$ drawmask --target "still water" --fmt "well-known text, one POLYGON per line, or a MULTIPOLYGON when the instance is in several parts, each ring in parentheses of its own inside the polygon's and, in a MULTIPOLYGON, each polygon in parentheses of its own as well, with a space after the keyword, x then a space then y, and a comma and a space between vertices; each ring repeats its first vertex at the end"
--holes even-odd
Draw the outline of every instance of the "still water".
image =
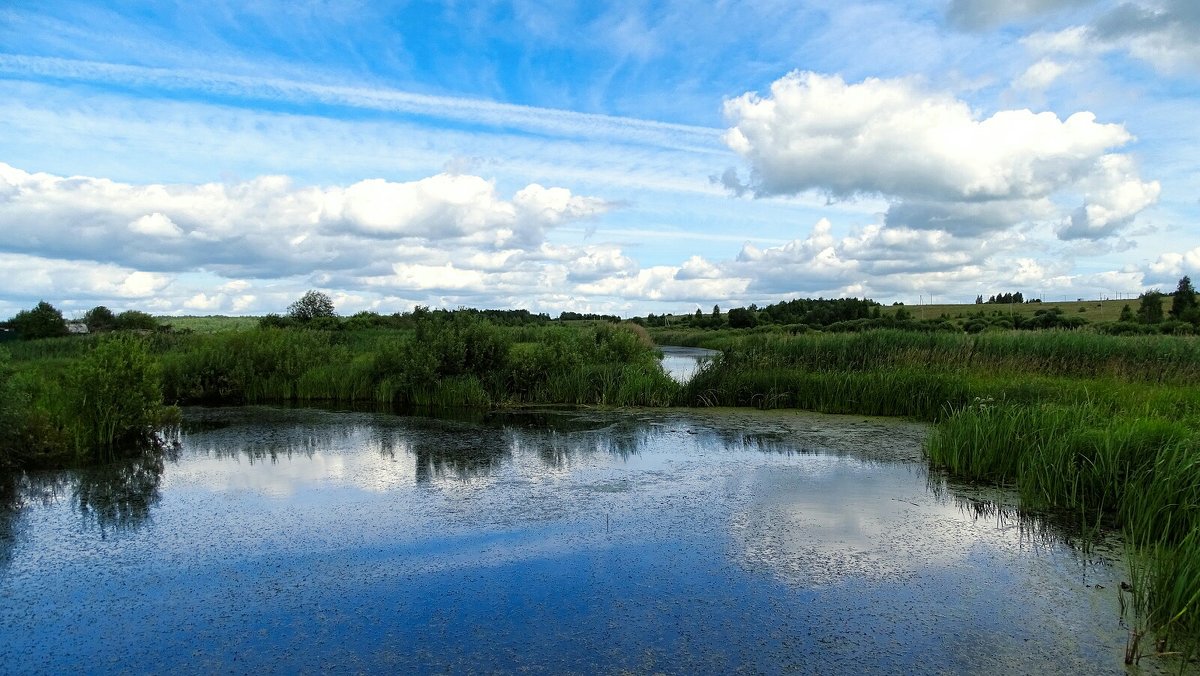
POLYGON ((129 465, 117 471, 39 475, 23 479, 0 514, 0 668, 5 673, 129 672, 343 672, 730 673, 1118 673, 1125 640, 1115 597, 1122 569, 1094 551, 1085 556, 1055 527, 1017 514, 1002 491, 985 495, 928 473, 919 455, 924 426, 884 419, 738 411, 521 413, 463 421, 367 413, 254 407, 186 410, 179 451, 165 461, 129 465))
POLYGON ((719 351, 702 348, 675 346, 658 346, 659 350, 662 354, 661 364, 665 372, 677 381, 686 383, 699 369, 704 364, 721 354, 719 351))

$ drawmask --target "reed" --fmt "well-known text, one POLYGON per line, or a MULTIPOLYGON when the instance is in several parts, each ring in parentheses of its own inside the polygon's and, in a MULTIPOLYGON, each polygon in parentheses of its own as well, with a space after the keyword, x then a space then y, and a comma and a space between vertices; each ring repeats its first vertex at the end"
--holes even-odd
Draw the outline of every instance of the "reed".
POLYGON ((675 332, 659 331, 654 334, 662 343, 704 347, 723 351, 735 367, 754 366, 832 371, 850 371, 907 367, 980 374, 1016 373, 1083 378, 1101 378, 1132 382, 1180 384, 1200 382, 1200 338, 1171 336, 1114 336, 1078 331, 1001 332, 970 335, 959 333, 880 330, 858 333, 787 333, 773 328, 766 330, 741 330, 675 332))

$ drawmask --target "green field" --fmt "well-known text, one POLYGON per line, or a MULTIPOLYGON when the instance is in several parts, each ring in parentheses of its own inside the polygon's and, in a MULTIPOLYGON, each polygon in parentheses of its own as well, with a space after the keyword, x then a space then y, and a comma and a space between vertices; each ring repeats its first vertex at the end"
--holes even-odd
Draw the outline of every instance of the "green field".
MULTIPOLYGON (((982 311, 989 314, 995 312, 1026 317, 1031 317, 1039 310, 1060 309, 1066 314, 1083 316, 1090 322, 1113 322, 1117 321, 1124 306, 1128 305, 1136 312, 1139 301, 1134 300, 1108 300, 1006 304, 920 304, 903 306, 918 319, 931 319, 946 315, 952 318, 963 318, 972 313, 982 311)), ((885 306, 883 313, 894 314, 899 306, 885 306)))
POLYGON ((251 329, 257 327, 261 318, 256 316, 228 316, 210 315, 208 316, 161 316, 155 317, 159 322, 176 330, 191 331, 198 333, 214 333, 226 331, 235 331, 251 329))

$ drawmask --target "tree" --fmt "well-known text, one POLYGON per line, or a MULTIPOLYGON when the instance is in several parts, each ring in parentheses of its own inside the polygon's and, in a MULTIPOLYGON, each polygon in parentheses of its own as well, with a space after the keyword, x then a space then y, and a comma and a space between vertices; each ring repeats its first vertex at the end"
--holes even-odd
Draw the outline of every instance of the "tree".
POLYGON ((715 304, 712 311, 712 318, 716 319, 720 317, 721 312, 719 306, 715 304))
POLYGON ((731 328, 751 328, 757 325, 757 318, 754 312, 744 308, 735 308, 728 311, 728 323, 731 328))
POLYGON ((1130 305, 1125 304, 1122 309, 1118 321, 1123 322, 1135 322, 1135 317, 1130 305))
POLYGON ((1138 319, 1141 323, 1150 324, 1157 324, 1163 321, 1162 294, 1157 291, 1144 292, 1139 298, 1140 304, 1137 314, 1138 319))
POLYGON ((112 311, 105 306, 96 306, 90 310, 84 315, 83 320, 91 333, 100 332, 110 330, 114 328, 116 318, 112 311))
POLYGON ((10 320, 10 324, 17 332, 20 337, 27 340, 68 335, 67 325, 60 311, 45 301, 40 301, 32 310, 23 310, 10 320))
POLYGON ((322 317, 335 317, 335 310, 333 302, 329 296, 316 290, 309 290, 303 296, 288 307, 288 316, 300 322, 307 322, 322 317))
POLYGON ((1200 314, 1198 310, 1195 290, 1189 277, 1185 276, 1179 280, 1177 289, 1173 295, 1172 305, 1169 314, 1172 319, 1184 321, 1195 321, 1200 314))

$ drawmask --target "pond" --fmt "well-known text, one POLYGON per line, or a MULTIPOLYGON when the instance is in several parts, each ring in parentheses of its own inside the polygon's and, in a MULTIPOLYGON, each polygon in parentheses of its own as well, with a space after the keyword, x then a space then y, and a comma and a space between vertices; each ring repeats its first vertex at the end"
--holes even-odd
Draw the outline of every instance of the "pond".
POLYGON ((718 350, 701 348, 674 346, 659 346, 658 348, 663 356, 661 362, 664 371, 678 382, 685 383, 690 379, 703 364, 721 354, 718 350))
POLYGON ((257 407, 187 410, 179 450, 169 458, 101 472, 34 475, 21 480, 0 519, 0 662, 8 673, 163 671, 346 672, 726 673, 732 671, 826 673, 1120 673, 1125 638, 1116 597, 1123 570, 1095 547, 1084 553, 1056 526, 1016 513, 1010 494, 955 485, 926 469, 919 451, 926 427, 896 420, 748 411, 529 412, 456 420, 356 412, 257 407))

